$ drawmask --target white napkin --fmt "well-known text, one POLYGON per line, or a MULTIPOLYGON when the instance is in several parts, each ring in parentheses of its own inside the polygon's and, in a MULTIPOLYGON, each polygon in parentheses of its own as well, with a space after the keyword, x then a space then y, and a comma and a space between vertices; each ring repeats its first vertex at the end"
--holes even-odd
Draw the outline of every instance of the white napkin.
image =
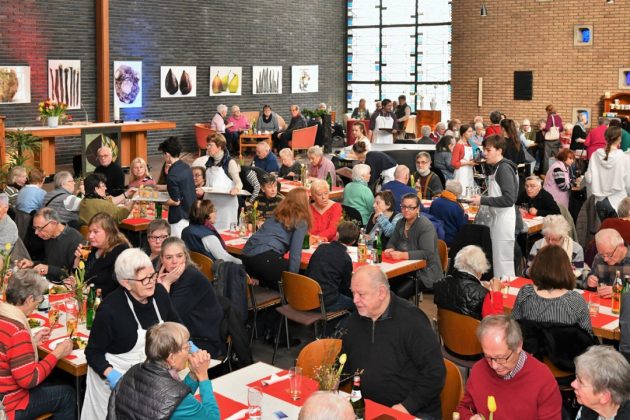
POLYGON ((291 375, 288 373, 284 375, 280 375, 272 374, 270 378, 265 380, 260 381, 264 387, 265 386, 269 385, 288 379, 291 375))
POLYGON ((248 409, 243 409, 228 417, 224 420, 235 420, 244 419, 248 412, 248 409))

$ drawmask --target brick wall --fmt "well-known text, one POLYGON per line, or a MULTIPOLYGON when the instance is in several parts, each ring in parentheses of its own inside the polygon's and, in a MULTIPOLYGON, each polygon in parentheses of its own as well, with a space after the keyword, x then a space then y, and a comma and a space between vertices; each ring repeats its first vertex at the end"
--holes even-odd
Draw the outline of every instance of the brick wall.
POLYGON ((630 66, 630 26, 630 0, 616 0, 614 4, 606 4, 604 0, 555 0, 544 2, 533 0, 486 0, 488 17, 480 17, 480 0, 457 0, 452 3, 452 115, 466 121, 477 115, 483 115, 487 122, 489 112, 498 109, 519 121, 527 117, 533 121, 545 116, 545 105, 552 103, 567 123, 570 119, 573 107, 590 107, 596 117, 603 112, 602 99, 605 91, 618 92, 618 68, 630 66), (513 71, 533 70, 533 99, 529 101, 513 101, 513 71), (573 46, 574 24, 593 24, 593 46, 573 46), (483 77, 483 107, 477 107, 477 79, 483 77))
MULTIPOLYGON (((176 121, 177 129, 170 132, 161 131, 149 134, 149 154, 156 154, 158 143, 170 134, 179 135, 188 151, 196 150, 193 126, 197 122, 210 121, 218 104, 239 105, 243 111, 260 109, 267 102, 288 121, 290 103, 313 109, 319 102, 325 102, 339 112, 345 108, 345 3, 326 0, 273 0, 218 2, 195 0, 180 2, 161 0, 110 0, 110 78, 113 78, 113 61, 124 60, 142 61, 143 83, 143 108, 120 110, 123 119, 147 118, 176 121), (160 68, 164 65, 197 65, 197 96, 193 98, 160 98, 160 68), (209 70, 210 66, 243 66, 242 97, 209 97, 209 70), (283 95, 252 95, 252 65, 283 65, 283 95), (319 65, 319 92, 310 94, 291 94, 291 65, 319 65)), ((7 115, 7 126, 36 125, 37 103, 47 96, 47 59, 81 59, 82 74, 82 99, 91 121, 95 120, 95 8, 93 0, 0 0, 0 65, 31 65, 31 104, 0 105, 0 115, 7 115)), ((69 163, 73 154, 79 153, 79 139, 63 139, 58 142, 57 163, 69 163)), ((83 111, 70 111, 76 120, 85 120, 83 111)))

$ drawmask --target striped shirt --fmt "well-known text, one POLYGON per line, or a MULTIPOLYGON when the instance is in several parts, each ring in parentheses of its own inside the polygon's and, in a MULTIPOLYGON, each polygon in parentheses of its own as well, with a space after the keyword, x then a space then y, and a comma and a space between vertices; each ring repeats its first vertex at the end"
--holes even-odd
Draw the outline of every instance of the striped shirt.
POLYGON ((525 285, 519 290, 512 313, 512 317, 516 320, 524 319, 536 322, 544 322, 578 326, 588 333, 592 334, 592 327, 587 304, 583 297, 576 291, 571 290, 561 296, 553 298, 544 298, 538 295, 535 290, 533 285, 525 285))

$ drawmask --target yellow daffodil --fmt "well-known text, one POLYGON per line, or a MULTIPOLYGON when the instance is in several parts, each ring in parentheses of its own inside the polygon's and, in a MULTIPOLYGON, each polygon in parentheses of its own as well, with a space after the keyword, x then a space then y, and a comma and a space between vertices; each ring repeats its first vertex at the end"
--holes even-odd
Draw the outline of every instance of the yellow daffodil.
POLYGON ((82 270, 85 269, 85 264, 83 260, 82 259, 79 263, 78 267, 82 270))
POLYGON ((494 412, 496 412, 497 408, 496 401, 494 396, 490 395, 487 400, 487 406, 490 413, 489 419, 492 420, 494 412))
POLYGON ((338 378, 339 377, 347 360, 347 355, 344 353, 340 355, 339 360, 339 366, 337 374, 338 378))
POLYGON ((10 251, 12 246, 11 247, 11 243, 5 243, 5 246, 4 247, 6 251, 10 251))

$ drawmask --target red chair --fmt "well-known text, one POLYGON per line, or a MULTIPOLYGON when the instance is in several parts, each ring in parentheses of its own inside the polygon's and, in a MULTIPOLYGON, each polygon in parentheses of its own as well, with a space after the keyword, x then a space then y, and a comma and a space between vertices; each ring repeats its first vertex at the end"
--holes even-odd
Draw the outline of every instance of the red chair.
POLYGON ((317 132, 317 124, 312 126, 292 131, 292 138, 290 147, 293 151, 307 149, 315 145, 315 141, 317 132))
POLYGON ((215 134, 216 130, 210 128, 210 123, 195 123, 195 130, 196 140, 198 147, 198 156, 201 156, 202 150, 205 152, 207 145, 207 140, 208 136, 215 134))

